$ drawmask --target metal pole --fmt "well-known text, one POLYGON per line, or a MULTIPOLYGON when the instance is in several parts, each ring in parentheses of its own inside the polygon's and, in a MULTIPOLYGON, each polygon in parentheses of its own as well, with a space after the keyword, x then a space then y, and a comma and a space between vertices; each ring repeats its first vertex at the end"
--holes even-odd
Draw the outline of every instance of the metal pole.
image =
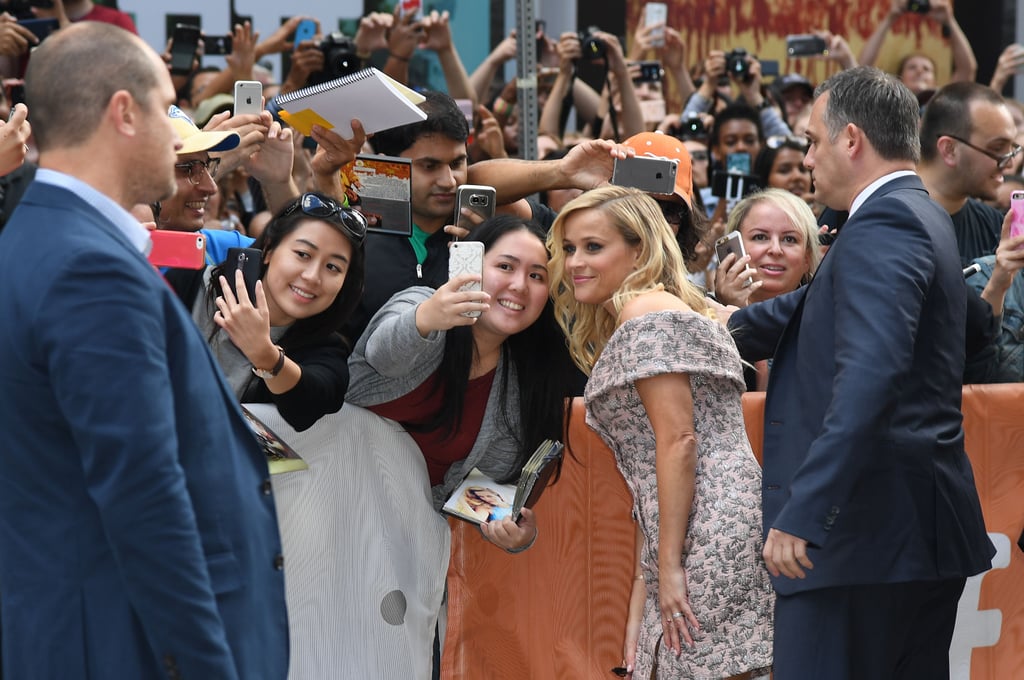
POLYGON ((520 108, 519 125, 519 156, 527 160, 536 160, 537 152, 538 103, 537 94, 537 70, 535 33, 536 9, 534 0, 516 0, 518 48, 517 69, 517 100, 520 108))

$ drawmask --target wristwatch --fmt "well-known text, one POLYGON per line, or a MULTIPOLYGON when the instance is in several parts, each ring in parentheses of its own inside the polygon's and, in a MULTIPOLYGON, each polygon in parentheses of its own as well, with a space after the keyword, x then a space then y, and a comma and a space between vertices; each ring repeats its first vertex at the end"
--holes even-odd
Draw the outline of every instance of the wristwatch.
POLYGON ((278 376, 283 367, 285 359, 285 352, 280 346, 276 346, 280 353, 278 359, 274 367, 270 370, 260 369, 254 366, 251 369, 254 375, 264 380, 270 379, 278 376))

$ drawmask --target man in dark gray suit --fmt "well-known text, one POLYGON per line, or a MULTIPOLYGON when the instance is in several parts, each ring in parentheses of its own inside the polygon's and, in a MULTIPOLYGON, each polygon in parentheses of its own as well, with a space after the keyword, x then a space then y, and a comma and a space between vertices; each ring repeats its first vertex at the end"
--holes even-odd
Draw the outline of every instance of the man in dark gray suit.
POLYGON ((966 292, 949 215, 929 198, 914 170, 919 154, 917 101, 904 85, 876 69, 864 67, 841 72, 820 86, 807 131, 811 144, 804 162, 813 174, 817 199, 835 210, 848 210, 851 216, 810 284, 799 291, 739 310, 729 319, 742 355, 750 361, 774 355, 765 408, 763 499, 766 562, 777 592, 774 659, 776 680, 948 677, 948 651, 965 578, 988 569, 994 549, 987 537, 970 464, 964 452, 960 407, 964 360, 966 292))

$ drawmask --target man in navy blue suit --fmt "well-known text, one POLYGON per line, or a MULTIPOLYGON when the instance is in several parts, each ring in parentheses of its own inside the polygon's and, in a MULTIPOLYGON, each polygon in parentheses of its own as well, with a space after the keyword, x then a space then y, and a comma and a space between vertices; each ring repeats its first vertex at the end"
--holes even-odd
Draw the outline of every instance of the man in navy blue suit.
POLYGON ((85 22, 58 31, 34 52, 26 76, 26 94, 40 156, 38 172, 0 238, 0 432, 0 576, 4 677, 64 680, 71 678, 215 678, 219 680, 284 679, 288 668, 288 637, 280 540, 266 462, 202 337, 185 309, 144 256, 150 236, 127 211, 133 205, 163 200, 175 191, 175 151, 181 144, 166 113, 175 96, 165 64, 138 37, 109 24, 85 22))
POLYGON ((949 214, 930 199, 914 169, 919 156, 917 101, 905 86, 876 69, 864 67, 840 72, 820 86, 807 131, 811 144, 804 162, 812 172, 817 200, 851 215, 808 287, 738 311, 729 319, 742 355, 749 360, 774 357, 765 405, 763 505, 766 540, 763 554, 777 592, 774 663, 776 680, 895 678, 948 678, 948 651, 965 578, 988 569, 994 549, 987 536, 970 464, 962 448, 961 379, 964 364, 966 291, 949 214))

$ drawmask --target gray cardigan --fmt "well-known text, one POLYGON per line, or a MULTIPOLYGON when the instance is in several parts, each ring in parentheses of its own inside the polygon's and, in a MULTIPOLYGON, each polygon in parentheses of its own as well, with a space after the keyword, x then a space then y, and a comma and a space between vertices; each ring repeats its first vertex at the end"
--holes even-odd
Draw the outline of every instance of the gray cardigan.
MULTIPOLYGON (((396 293, 374 316, 360 338, 349 360, 350 382, 346 400, 363 408, 391 401, 411 392, 435 372, 441 363, 444 347, 444 332, 433 332, 426 338, 421 337, 414 323, 417 306, 435 293, 432 288, 417 286, 396 293)), ((438 510, 474 466, 492 478, 501 478, 511 473, 520 449, 519 436, 513 436, 508 428, 519 430, 519 395, 514 368, 509 366, 509 381, 505 388, 507 401, 501 404, 503 358, 499 358, 494 382, 486 406, 480 431, 467 458, 454 463, 448 471, 443 482, 432 489, 434 505, 438 510)))

